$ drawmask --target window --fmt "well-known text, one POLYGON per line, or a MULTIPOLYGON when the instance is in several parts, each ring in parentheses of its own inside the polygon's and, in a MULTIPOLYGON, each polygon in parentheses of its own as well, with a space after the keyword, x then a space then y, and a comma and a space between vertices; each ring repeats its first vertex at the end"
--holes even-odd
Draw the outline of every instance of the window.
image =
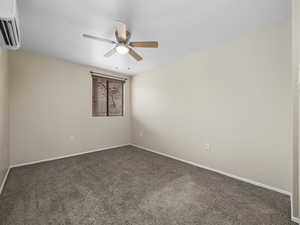
POLYGON ((93 116, 123 116, 124 109, 123 104, 124 81, 122 80, 115 79, 104 77, 92 75, 93 97, 92 108, 93 112, 93 116))

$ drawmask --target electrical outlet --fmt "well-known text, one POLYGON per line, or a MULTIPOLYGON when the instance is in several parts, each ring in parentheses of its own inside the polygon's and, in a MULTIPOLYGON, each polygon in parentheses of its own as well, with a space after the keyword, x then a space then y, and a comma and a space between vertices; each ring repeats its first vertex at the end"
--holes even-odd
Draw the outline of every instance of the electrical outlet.
POLYGON ((211 147, 211 145, 209 144, 204 144, 204 150, 209 151, 210 151, 211 147))

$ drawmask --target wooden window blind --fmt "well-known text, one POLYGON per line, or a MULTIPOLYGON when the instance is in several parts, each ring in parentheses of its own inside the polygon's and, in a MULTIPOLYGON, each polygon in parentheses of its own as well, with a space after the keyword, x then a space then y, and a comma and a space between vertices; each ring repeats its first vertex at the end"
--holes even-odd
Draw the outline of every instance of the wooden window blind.
POLYGON ((92 86, 93 90, 92 103, 92 112, 93 116, 97 117, 104 116, 124 116, 124 81, 122 80, 115 79, 93 75, 92 76, 92 86))

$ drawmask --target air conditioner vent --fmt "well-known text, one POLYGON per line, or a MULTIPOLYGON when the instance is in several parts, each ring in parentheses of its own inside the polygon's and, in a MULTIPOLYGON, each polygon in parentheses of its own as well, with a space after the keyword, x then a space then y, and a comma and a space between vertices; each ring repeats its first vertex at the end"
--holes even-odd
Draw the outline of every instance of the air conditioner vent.
POLYGON ((20 34, 18 19, 17 9, 15 0, 6 0, 3 2, 3 6, 0 10, 0 46, 5 48, 12 49, 18 49, 20 46, 21 41, 20 34))
POLYGON ((6 20, 0 19, 0 29, 1 35, 3 39, 5 45, 4 47, 15 49, 19 48, 20 40, 17 24, 15 19, 11 20, 6 20))

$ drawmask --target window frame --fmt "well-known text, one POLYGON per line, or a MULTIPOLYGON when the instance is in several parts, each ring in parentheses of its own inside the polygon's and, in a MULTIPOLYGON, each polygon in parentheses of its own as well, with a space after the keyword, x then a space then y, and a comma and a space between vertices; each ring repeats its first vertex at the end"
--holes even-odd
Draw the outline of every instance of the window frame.
POLYGON ((106 76, 96 75, 92 73, 91 72, 92 80, 92 117, 124 117, 125 113, 124 114, 125 108, 125 99, 124 101, 125 95, 125 87, 124 87, 126 79, 122 79, 112 78, 106 76), (110 101, 109 91, 109 83, 113 83, 111 82, 116 82, 121 83, 121 96, 122 94, 121 101, 121 108, 122 110, 120 115, 110 115, 109 112, 109 105, 110 101), (100 115, 95 112, 96 91, 95 85, 96 79, 105 79, 106 85, 106 111, 105 115, 100 115))

